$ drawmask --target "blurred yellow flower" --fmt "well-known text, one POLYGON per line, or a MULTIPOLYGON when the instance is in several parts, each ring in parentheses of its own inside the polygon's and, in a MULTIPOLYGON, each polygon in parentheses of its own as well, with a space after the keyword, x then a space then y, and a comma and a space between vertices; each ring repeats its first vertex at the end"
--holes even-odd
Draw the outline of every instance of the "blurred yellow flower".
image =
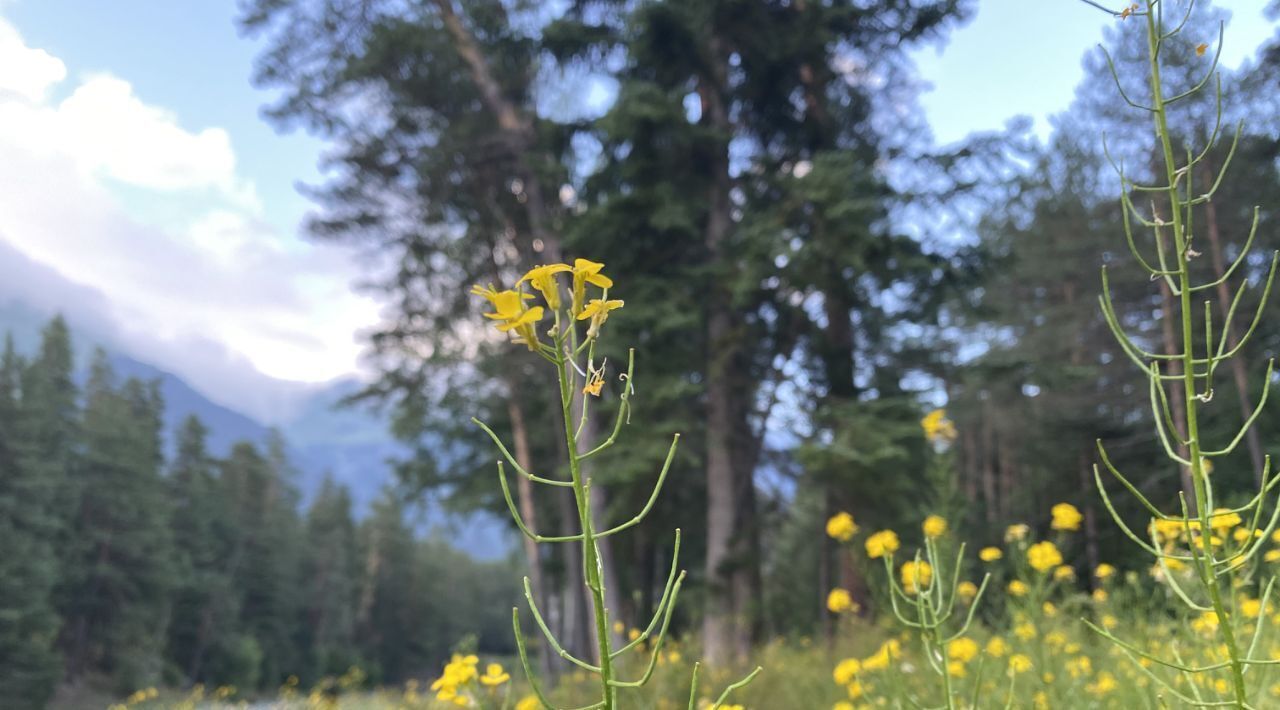
POLYGON ((1014 627, 1014 633, 1020 640, 1027 641, 1036 637, 1037 633, 1035 626, 1028 622, 1024 622, 1014 627))
POLYGON ((1029 588, 1025 583, 1020 580, 1014 579, 1008 585, 1007 590, 1010 595, 1017 597, 1025 596, 1029 592, 1029 588))
POLYGON ((853 681, 862 668, 861 663, 857 658, 846 658, 838 663, 833 670, 833 678, 835 683, 842 686, 846 685, 853 681))
POLYGON ((1057 567, 1063 563, 1063 559, 1056 545, 1049 541, 1042 541, 1031 546, 1027 551, 1027 559, 1032 568, 1042 573, 1046 572, 1057 567))
POLYGON ((928 515, 922 524, 922 529, 925 536, 929 538, 938 538, 945 534, 948 528, 947 520, 937 515, 928 515))
POLYGON ((487 666, 485 675, 479 677, 481 684, 492 687, 505 683, 510 679, 510 675, 506 673, 501 665, 496 663, 492 663, 487 666))
POLYGON ((1032 662, 1028 656, 1021 654, 1016 654, 1010 657, 1009 664, 1010 669, 1015 673, 1021 673, 1029 671, 1032 667, 1032 662))
POLYGON ((1004 639, 998 636, 993 636, 988 642, 985 649, 986 653, 990 656, 998 658, 1005 656, 1009 651, 1009 645, 1004 639))
POLYGON ((979 557, 983 562, 992 562, 1002 559, 1003 553, 1001 549, 993 546, 989 546, 980 550, 979 557))
POLYGON ((1273 562, 1280 561, 1280 549, 1273 549, 1266 552, 1263 557, 1266 562, 1273 562))
POLYGON ((1094 575, 1097 579, 1104 580, 1113 576, 1116 571, 1115 567, 1107 563, 1101 563, 1095 568, 1094 575))
POLYGON ((856 534, 859 528, 855 523, 853 516, 847 512, 839 512, 828 520, 826 526, 826 532, 828 536, 841 542, 847 542, 856 534))
POLYGON ((907 594, 914 594, 929 588, 932 576, 932 568, 928 562, 922 561, 908 561, 903 563, 900 569, 901 581, 903 587, 907 594))
POLYGON ((856 605, 849 591, 842 588, 834 588, 829 592, 827 600, 827 608, 834 613, 841 613, 846 611, 853 610, 856 605))
POLYGON ((947 652, 949 660, 965 663, 972 661, 979 653, 979 647, 976 641, 967 637, 960 637, 951 642, 947 648, 947 652))
POLYGON ((1066 502, 1054 505, 1051 510, 1052 521, 1051 524, 1052 529, 1063 531, 1075 531, 1079 529, 1083 517, 1076 507, 1066 502))
POLYGON ((526 696, 516 703, 515 710, 542 710, 542 703, 534 696, 530 695, 526 696))
POLYGON ((883 530, 875 533, 868 537, 865 543, 865 547, 868 555, 871 559, 879 558, 892 553, 899 549, 899 539, 895 532, 891 530, 883 530))
POLYGON ((1075 573, 1074 568, 1064 564, 1054 569, 1053 576, 1054 580, 1063 581, 1075 579, 1075 573))
POLYGON ((1219 508, 1215 509, 1209 521, 1210 526, 1215 532, 1222 533, 1241 524, 1242 520, 1238 514, 1227 509, 1219 508))
POLYGON ((965 602, 972 600, 976 595, 978 590, 977 585, 970 581, 964 581, 957 584, 956 592, 965 602))
POLYGON ((1024 540, 1028 537, 1030 530, 1029 526, 1021 523, 1011 525, 1006 528, 1005 537, 1005 542, 1019 542, 1024 540))
POLYGON ((1090 683, 1086 687, 1087 692, 1094 695, 1104 695, 1113 691, 1119 687, 1118 683, 1113 675, 1106 671, 1101 671, 1095 678, 1094 682, 1090 683))
POLYGON ((956 439, 957 433, 953 422, 946 418, 946 411, 940 408, 931 411, 920 421, 926 439, 932 443, 950 443, 956 439))

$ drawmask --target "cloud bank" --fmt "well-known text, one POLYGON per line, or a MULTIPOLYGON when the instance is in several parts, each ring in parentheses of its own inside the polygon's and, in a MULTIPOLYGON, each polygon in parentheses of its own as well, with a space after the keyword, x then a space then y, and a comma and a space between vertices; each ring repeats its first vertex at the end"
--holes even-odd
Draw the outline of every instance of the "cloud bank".
MULTIPOLYGON (((17 29, 0 17, 0 237, 33 263, 44 265, 76 288, 53 288, 42 297, 46 307, 73 311, 90 292, 105 301, 94 307, 111 315, 121 340, 134 352, 178 374, 216 400, 269 421, 279 416, 270 394, 258 373, 284 380, 317 382, 355 372, 360 346, 357 333, 377 322, 378 304, 350 289, 360 272, 351 253, 336 246, 311 244, 293 234, 282 234, 265 221, 251 178, 239 173, 231 134, 219 127, 191 127, 173 111, 140 98, 126 79, 98 72, 69 80, 65 62, 41 49, 28 46, 17 29)), ((23 297, 13 291, 21 280, 0 284, 0 296, 23 297)))

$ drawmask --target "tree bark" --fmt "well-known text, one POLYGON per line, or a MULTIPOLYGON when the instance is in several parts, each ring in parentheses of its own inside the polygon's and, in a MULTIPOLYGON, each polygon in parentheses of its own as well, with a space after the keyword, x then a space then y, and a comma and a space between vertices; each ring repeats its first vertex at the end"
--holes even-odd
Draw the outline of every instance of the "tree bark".
MULTIPOLYGON (((516 398, 515 382, 508 380, 509 395, 507 401, 508 416, 511 420, 516 460, 526 471, 533 471, 532 457, 527 426, 523 410, 516 398)), ((547 590, 544 579, 539 548, 535 541, 522 533, 521 537, 528 567, 530 584, 533 592, 540 604, 545 604, 547 590)), ((526 524, 532 530, 539 529, 532 482, 522 475, 516 475, 520 513, 526 524)), ((546 679, 554 679, 556 668, 552 660, 552 654, 545 644, 540 644, 539 663, 546 679)))
POLYGON ((709 665, 722 667, 733 659, 739 624, 732 569, 734 540, 740 525, 737 476, 734 467, 734 398, 732 374, 739 349, 732 310, 731 295, 722 278, 729 262, 725 247, 732 228, 728 143, 732 132, 723 90, 727 80, 727 63, 721 42, 713 34, 708 49, 713 76, 703 76, 698 86, 704 122, 720 134, 708 168, 711 181, 707 196, 708 213, 704 231, 704 241, 714 275, 708 294, 706 392, 707 406, 706 458, 707 514, 706 568, 707 594, 703 634, 705 660, 709 665))

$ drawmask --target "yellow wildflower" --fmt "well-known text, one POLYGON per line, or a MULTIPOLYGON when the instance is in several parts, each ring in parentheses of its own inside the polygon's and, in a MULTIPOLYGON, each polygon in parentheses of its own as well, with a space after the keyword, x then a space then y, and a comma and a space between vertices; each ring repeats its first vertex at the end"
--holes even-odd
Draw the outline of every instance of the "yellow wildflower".
POLYGON ((496 328, 501 332, 507 333, 514 331, 513 335, 519 340, 523 340, 532 351, 537 348, 537 340, 533 325, 542 319, 544 311, 542 307, 527 308, 524 301, 533 297, 514 290, 497 291, 492 285, 481 287, 477 285, 471 289, 471 294, 486 298, 496 311, 492 313, 484 313, 485 317, 498 321, 496 328))
POLYGON ((1054 569, 1053 576, 1054 579, 1060 581, 1065 581, 1075 579, 1075 569, 1067 565, 1061 565, 1054 569))
POLYGON ((1266 552, 1263 556, 1263 559, 1268 563, 1280 561, 1280 549, 1273 549, 1266 552))
POLYGON ((976 641, 967 637, 960 637, 951 642, 947 648, 948 658, 953 661, 957 661, 963 663, 967 663, 973 660, 979 653, 979 647, 976 641))
POLYGON ((1209 46, 1205 43, 1200 43, 1202 44, 1197 45, 1195 49, 1197 56, 1201 57, 1204 56, 1209 46))
POLYGON ((529 695, 517 702, 515 706, 515 710, 542 710, 542 705, 535 695, 529 695))
POLYGON ((851 703, 847 701, 838 701, 832 706, 832 710, 855 710, 855 706, 851 703))
POLYGON ((1219 508, 1214 511, 1209 521, 1210 526, 1216 532, 1223 533, 1241 524, 1242 520, 1238 514, 1227 509, 1219 508))
POLYGON ((1004 639, 998 636, 993 636, 986 645, 985 652, 990 656, 997 658, 1005 656, 1009 651, 1009 645, 1004 639))
POLYGON ((1119 687, 1118 683, 1113 675, 1106 671, 1102 671, 1096 677, 1093 683, 1088 684, 1086 687, 1087 692, 1094 695, 1104 695, 1113 691, 1119 687))
POLYGON ((979 553, 979 558, 984 562, 993 562, 1002 559, 1003 553, 1001 549, 993 546, 982 548, 979 553))
POLYGON ((1014 627, 1014 634, 1020 639, 1024 641, 1030 640, 1036 637, 1037 633, 1034 625, 1028 622, 1024 622, 1014 627))
POLYGON ((1102 588, 1095 588, 1091 594, 1093 600, 1097 603, 1103 603, 1107 601, 1108 597, 1108 593, 1106 589, 1102 588))
POLYGON ((1028 671, 1032 668, 1032 663, 1029 657, 1023 654, 1016 654, 1010 657, 1009 664, 1010 669, 1015 673, 1022 673, 1028 671))
POLYGON ((1031 546, 1027 552, 1027 559, 1032 568, 1043 573, 1057 567, 1063 563, 1063 559, 1056 545, 1049 541, 1042 541, 1031 546))
POLYGON ((1262 608, 1262 602, 1258 599, 1247 598, 1242 600, 1239 607, 1242 614, 1248 618, 1256 618, 1260 615, 1262 608))
POLYGON ((603 365, 597 369, 588 366, 588 373, 586 382, 581 393, 599 397, 605 381, 604 376, 605 367, 603 365))
POLYGON ((1083 517, 1076 507, 1066 502, 1054 505, 1051 510, 1052 519, 1051 526, 1053 530, 1068 531, 1075 531, 1079 529, 1083 517))
POLYGON ((953 422, 946 418, 946 413, 944 409, 935 409, 928 413, 920 422, 926 439, 932 443, 950 443, 956 439, 957 433, 953 422))
POLYGON ((591 299, 577 316, 578 320, 591 320, 587 333, 587 338, 593 338, 597 336, 601 327, 607 319, 609 312, 624 307, 624 300, 615 300, 591 299))
POLYGON ((834 588, 829 593, 827 600, 827 608, 834 613, 839 613, 853 609, 855 604, 849 591, 842 588, 834 588))
POLYGON ((1005 537, 1005 542, 1019 542, 1025 540, 1029 534, 1030 530, 1028 525, 1021 523, 1011 525, 1006 528, 1005 537))
POLYGON ((936 515, 927 516, 922 525, 922 529, 925 536, 929 538, 936 538, 940 537, 946 533, 948 525, 946 520, 940 516, 936 515))
POLYGON ((883 530, 875 533, 868 537, 865 543, 865 547, 868 555, 871 559, 879 558, 892 553, 899 549, 899 539, 895 532, 891 530, 883 530))
POLYGON ((907 561, 902 564, 900 571, 902 585, 907 594, 914 594, 918 591, 925 591, 930 585, 932 574, 932 569, 928 562, 922 561, 907 561))
POLYGON ((1115 567, 1107 563, 1101 563, 1095 568, 1094 575, 1097 579, 1104 580, 1113 576, 1116 571, 1115 567))
POLYGON ((1183 533, 1185 528, 1183 521, 1179 520, 1156 519, 1152 521, 1152 526, 1159 538, 1165 541, 1173 541, 1179 539, 1183 533))
POLYGON ((561 304, 559 283, 556 278, 556 274, 573 271, 570 266, 562 264, 540 265, 528 271, 520 280, 517 285, 528 282, 541 293, 547 306, 553 310, 559 309, 561 304))
POLYGON ((1052 602, 1046 601, 1042 605, 1042 610, 1043 614, 1047 617, 1051 617, 1056 616, 1057 612, 1056 606, 1052 602))
POLYGON ((956 592, 965 602, 972 600, 976 595, 978 590, 977 585, 970 581, 964 581, 957 584, 956 592))
POLYGON ((1078 656, 1068 660, 1065 665, 1066 669, 1072 678, 1079 678, 1087 676, 1092 673, 1092 666, 1091 659, 1087 656, 1078 656))
POLYGON ((585 302, 585 286, 589 283, 603 289, 607 289, 613 286, 612 280, 601 273, 604 264, 585 259, 577 258, 572 269, 573 281, 573 293, 571 309, 571 314, 576 317, 581 311, 585 302))
POLYGON ((826 532, 828 536, 841 542, 847 542, 856 534, 859 528, 856 524, 852 515, 847 512, 839 512, 828 520, 826 526, 826 532))
POLYGON ((1104 614, 1100 620, 1102 626, 1106 629, 1110 630, 1118 626, 1118 621, 1115 616, 1108 614, 1104 614))
POLYGON ((506 672, 500 664, 492 663, 487 666, 485 674, 478 679, 483 684, 491 687, 500 685, 510 680, 510 675, 506 672))
POLYGON ((1029 592, 1029 588, 1025 583, 1020 580, 1014 579, 1008 585, 1007 590, 1010 595, 1017 597, 1025 596, 1029 592))
POLYGON ((1211 633, 1216 631, 1219 626, 1219 618, 1216 612, 1212 610, 1209 610, 1204 612, 1198 617, 1191 622, 1192 629, 1200 633, 1211 633))
POLYGON ((958 678, 963 678, 967 675, 964 664, 959 661, 949 661, 947 664, 947 672, 951 677, 958 678))
POLYGON ((847 685, 854 680, 862 668, 861 662, 855 658, 846 658, 838 663, 833 670, 833 678, 836 684, 842 686, 847 685))

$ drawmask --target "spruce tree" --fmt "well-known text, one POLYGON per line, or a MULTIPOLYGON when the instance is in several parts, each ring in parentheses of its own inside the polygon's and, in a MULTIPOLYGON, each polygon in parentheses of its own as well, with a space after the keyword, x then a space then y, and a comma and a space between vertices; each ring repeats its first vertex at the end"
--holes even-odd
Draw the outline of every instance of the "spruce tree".
POLYGON ((20 383, 24 364, 15 351, 12 337, 7 335, 3 355, 0 359, 0 540, 5 545, 0 560, 0 696, 7 706, 20 710, 44 707, 52 695, 61 674, 61 657, 54 647, 60 620, 51 602, 58 569, 51 545, 58 521, 52 516, 51 501, 35 467, 23 461, 20 443, 21 422, 20 383))
POLYGON ((87 387, 84 415, 84 460, 78 471, 80 498, 73 529, 79 561, 69 589, 67 644, 72 674, 96 670, 107 672, 121 691, 160 683, 172 576, 168 515, 161 479, 161 408, 158 386, 131 379, 118 388, 106 354, 100 350, 94 355, 87 387))

